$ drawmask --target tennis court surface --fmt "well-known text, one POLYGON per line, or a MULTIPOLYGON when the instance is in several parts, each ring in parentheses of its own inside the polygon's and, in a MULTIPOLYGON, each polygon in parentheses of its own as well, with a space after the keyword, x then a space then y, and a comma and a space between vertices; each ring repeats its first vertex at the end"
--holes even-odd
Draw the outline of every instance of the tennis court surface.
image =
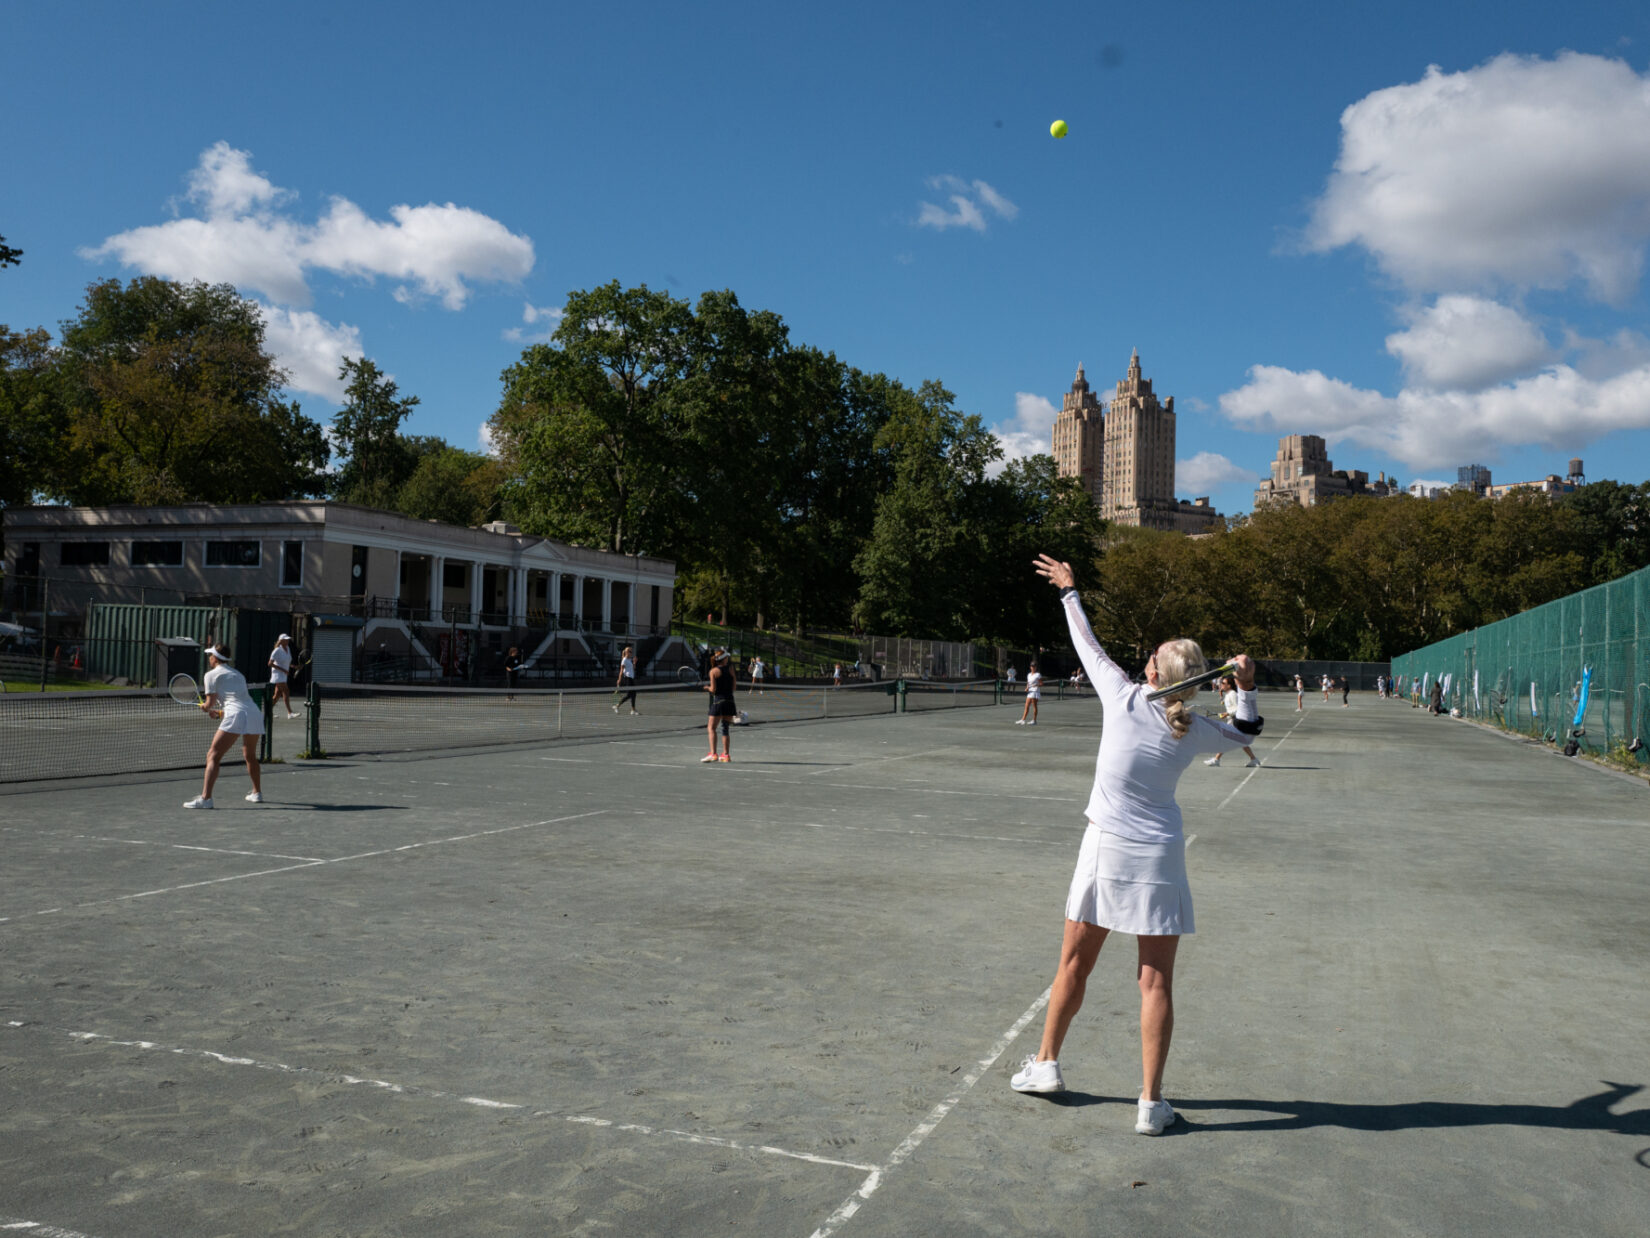
POLYGON ((1093 701, 1045 702, 1038 728, 1014 727, 1019 703, 738 727, 730 766, 702 766, 703 730, 636 728, 610 711, 599 737, 270 767, 262 806, 244 804, 245 771, 225 771, 213 813, 182 812, 199 772, 9 785, 1 791, 0 1228, 95 1238, 214 1235, 777 1235, 1276 1234, 1641 1235, 1650 1193, 1650 797, 1643 786, 1449 720, 1361 695, 1351 709, 1268 694, 1262 770, 1192 768, 1181 784, 1199 932, 1182 943, 1167 1093, 1184 1120, 1159 1140, 1132 1133, 1139 1068, 1132 939, 1108 942, 1062 1057, 1068 1092, 1052 1099, 1013 1094, 1007 1076, 1037 1044, 1099 731, 1093 701))

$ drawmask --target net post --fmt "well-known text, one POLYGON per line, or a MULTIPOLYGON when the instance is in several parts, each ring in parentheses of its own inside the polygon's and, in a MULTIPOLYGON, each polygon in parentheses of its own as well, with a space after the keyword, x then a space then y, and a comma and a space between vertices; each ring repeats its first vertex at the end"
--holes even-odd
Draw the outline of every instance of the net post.
POLYGON ((563 738, 563 732, 562 715, 564 691, 557 691, 556 735, 558 739, 563 738))
POLYGON ((1003 695, 1004 685, 1003 680, 999 677, 994 682, 994 705, 1000 706, 1003 702, 1003 695))
POLYGON ((263 693, 262 707, 264 729, 259 744, 259 761, 268 762, 272 757, 273 710, 272 705, 273 698, 272 685, 266 684, 263 693))
POLYGON ((312 677, 307 689, 306 730, 306 744, 308 753, 313 757, 320 751, 320 695, 317 681, 312 677))
POLYGON ((908 712, 907 695, 907 681, 902 677, 898 683, 898 691, 896 701, 896 712, 902 714, 908 712))

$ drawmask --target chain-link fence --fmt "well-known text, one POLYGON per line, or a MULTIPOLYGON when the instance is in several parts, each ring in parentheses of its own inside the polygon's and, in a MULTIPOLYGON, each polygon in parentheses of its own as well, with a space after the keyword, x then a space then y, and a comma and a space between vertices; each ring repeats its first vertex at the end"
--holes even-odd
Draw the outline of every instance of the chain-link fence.
POLYGON ((1650 752, 1641 740, 1650 710, 1650 568, 1394 658, 1391 667, 1404 693, 1418 685, 1423 703, 1430 699, 1433 685, 1441 685, 1441 707, 1511 730, 1566 744, 1573 736, 1581 750, 1644 767, 1650 752))

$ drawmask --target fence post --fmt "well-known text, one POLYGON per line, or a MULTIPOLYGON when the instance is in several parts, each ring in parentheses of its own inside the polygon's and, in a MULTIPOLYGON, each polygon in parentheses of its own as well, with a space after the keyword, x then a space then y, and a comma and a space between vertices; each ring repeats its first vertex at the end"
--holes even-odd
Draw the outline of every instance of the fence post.
POLYGON ((264 730, 259 745, 259 761, 269 761, 273 754, 272 746, 273 714, 272 702, 274 696, 271 683, 264 686, 262 706, 264 730))

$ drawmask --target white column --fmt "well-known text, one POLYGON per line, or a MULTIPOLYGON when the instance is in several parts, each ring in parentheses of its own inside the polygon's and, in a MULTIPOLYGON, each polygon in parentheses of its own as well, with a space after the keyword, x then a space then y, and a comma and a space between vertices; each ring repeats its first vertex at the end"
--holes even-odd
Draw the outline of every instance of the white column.
POLYGON ((601 627, 604 632, 610 632, 612 628, 612 580, 604 578, 601 583, 601 627))
POLYGON ((584 596, 583 579, 578 573, 571 573, 572 585, 574 628, 582 627, 584 596))
POLYGON ((441 611, 443 600, 443 581, 445 561, 443 556, 432 554, 430 558, 430 618, 432 622, 438 622, 442 619, 441 611))
POLYGON ((557 629, 561 626, 560 603, 560 591, 561 573, 551 569, 547 574, 547 611, 556 617, 554 625, 557 629))
POLYGON ((482 606, 482 594, 483 564, 479 561, 471 561, 470 566, 470 602, 471 622, 479 625, 482 606))

